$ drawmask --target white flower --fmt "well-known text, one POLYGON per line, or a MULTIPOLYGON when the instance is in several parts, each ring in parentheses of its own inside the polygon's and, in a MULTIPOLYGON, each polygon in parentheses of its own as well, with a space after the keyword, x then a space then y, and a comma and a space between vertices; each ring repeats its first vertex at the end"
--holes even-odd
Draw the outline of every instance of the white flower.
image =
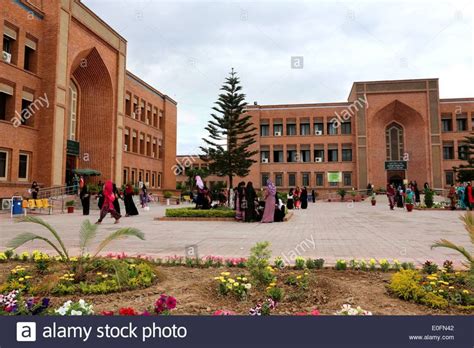
POLYGON ((245 284, 245 288, 248 290, 249 289, 251 289, 251 285, 252 284, 249 283, 245 284))
POLYGON ((66 308, 63 306, 61 307, 60 308, 55 310, 55 313, 60 314, 58 315, 65 316, 66 314, 66 308))
POLYGON ((83 313, 81 311, 71 310, 71 311, 70 315, 75 316, 81 316, 83 313))

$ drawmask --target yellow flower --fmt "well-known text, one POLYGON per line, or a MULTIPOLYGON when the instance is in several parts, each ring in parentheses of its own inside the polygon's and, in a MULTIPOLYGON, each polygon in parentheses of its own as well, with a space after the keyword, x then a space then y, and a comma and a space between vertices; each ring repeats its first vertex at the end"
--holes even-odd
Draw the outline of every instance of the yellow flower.
POLYGON ((102 272, 98 272, 95 274, 99 275, 102 275, 102 272))
POLYGON ((235 282, 235 280, 231 278, 228 279, 229 283, 231 283, 231 284, 235 282))
POLYGON ((108 274, 104 274, 103 276, 102 274, 102 278, 107 278, 108 276, 108 274))
POLYGON ((272 282, 268 285, 272 287, 276 285, 276 283, 274 282, 272 282))
POLYGON ((443 293, 444 292, 441 288, 439 291, 439 293, 443 293))
POLYGON ((309 273, 305 272, 304 275, 307 276, 308 274, 309 273))
POLYGON ((71 256, 70 261, 75 262, 79 261, 78 260, 78 258, 76 257, 72 257, 71 256))
POLYGON ((243 276, 242 281, 246 282, 244 281, 247 281, 247 279, 248 278, 244 277, 243 276))
POLYGON ((430 282, 430 285, 436 285, 436 283, 434 282, 430 282))
POLYGON ((303 276, 299 275, 295 278, 297 279, 301 279, 302 277, 303 276))
POLYGON ((224 283, 228 282, 224 279, 221 279, 222 284, 223 283, 224 283))
POLYGON ((454 289, 454 286, 449 286, 449 289, 454 289))
POLYGON ((21 278, 18 279, 19 282, 21 282, 25 280, 22 276, 21 278))
POLYGON ((463 290, 464 295, 465 294, 469 294, 470 292, 467 290, 463 290))
POLYGON ((227 284, 227 288, 232 289, 232 284, 227 284))
POLYGON ((239 284, 240 283, 236 282, 233 284, 235 287, 239 286, 239 284))
POLYGON ((27 276, 29 275, 25 276, 25 279, 30 279, 33 277, 31 276, 27 276))
POLYGON ((222 272, 221 275, 224 276, 229 276, 230 274, 230 272, 222 272))
POLYGON ((214 277, 214 280, 220 280, 220 277, 216 277, 218 276, 214 277))

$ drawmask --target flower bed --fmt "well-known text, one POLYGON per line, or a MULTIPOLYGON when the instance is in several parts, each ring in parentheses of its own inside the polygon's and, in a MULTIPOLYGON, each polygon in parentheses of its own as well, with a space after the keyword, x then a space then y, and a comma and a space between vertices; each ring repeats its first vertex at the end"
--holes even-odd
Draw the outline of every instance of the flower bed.
POLYGON ((190 208, 177 208, 175 209, 166 209, 165 214, 166 219, 167 218, 220 218, 233 219, 235 216, 235 211, 231 209, 227 209, 222 208, 205 210, 190 208))

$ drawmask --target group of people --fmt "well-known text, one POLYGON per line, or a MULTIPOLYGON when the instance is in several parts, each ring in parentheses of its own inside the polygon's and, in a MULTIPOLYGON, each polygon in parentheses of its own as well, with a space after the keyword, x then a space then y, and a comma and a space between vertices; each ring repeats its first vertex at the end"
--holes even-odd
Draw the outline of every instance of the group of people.
MULTIPOLYGON (((404 208, 406 203, 409 202, 414 205, 419 205, 421 201, 421 193, 419 189, 416 181, 409 181, 408 185, 402 184, 396 185, 393 183, 387 185, 386 193, 389 201, 390 210, 394 210, 395 205, 398 208, 404 208)), ((424 190, 430 189, 428 183, 424 183, 424 190)))
POLYGON ((458 208, 465 210, 471 210, 474 206, 474 199, 472 186, 470 182, 462 183, 452 184, 448 192, 447 196, 450 202, 450 209, 454 210, 458 208))
POLYGON ((255 222, 259 221, 263 223, 282 222, 286 214, 286 207, 278 193, 276 187, 272 181, 268 179, 266 188, 263 194, 262 200, 260 200, 254 187, 252 182, 240 182, 231 192, 231 197, 232 205, 236 211, 235 220, 247 222, 255 222))
MULTIPOLYGON (((306 186, 301 189, 298 187, 294 188, 296 189, 291 188, 288 194, 287 199, 287 205, 288 209, 307 209, 308 205, 308 192, 306 186)), ((313 189, 311 194, 312 198, 312 202, 314 203, 316 199, 316 194, 314 190, 313 189)))

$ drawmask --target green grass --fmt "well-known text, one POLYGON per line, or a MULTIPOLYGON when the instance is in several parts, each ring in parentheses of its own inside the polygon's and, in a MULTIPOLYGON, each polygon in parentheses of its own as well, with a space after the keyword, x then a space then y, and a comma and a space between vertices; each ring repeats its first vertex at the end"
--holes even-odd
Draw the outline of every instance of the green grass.
POLYGON ((235 211, 231 209, 227 208, 222 208, 206 210, 203 210, 191 208, 175 208, 173 209, 166 209, 165 216, 168 217, 185 217, 208 218, 231 218, 235 217, 235 211))

